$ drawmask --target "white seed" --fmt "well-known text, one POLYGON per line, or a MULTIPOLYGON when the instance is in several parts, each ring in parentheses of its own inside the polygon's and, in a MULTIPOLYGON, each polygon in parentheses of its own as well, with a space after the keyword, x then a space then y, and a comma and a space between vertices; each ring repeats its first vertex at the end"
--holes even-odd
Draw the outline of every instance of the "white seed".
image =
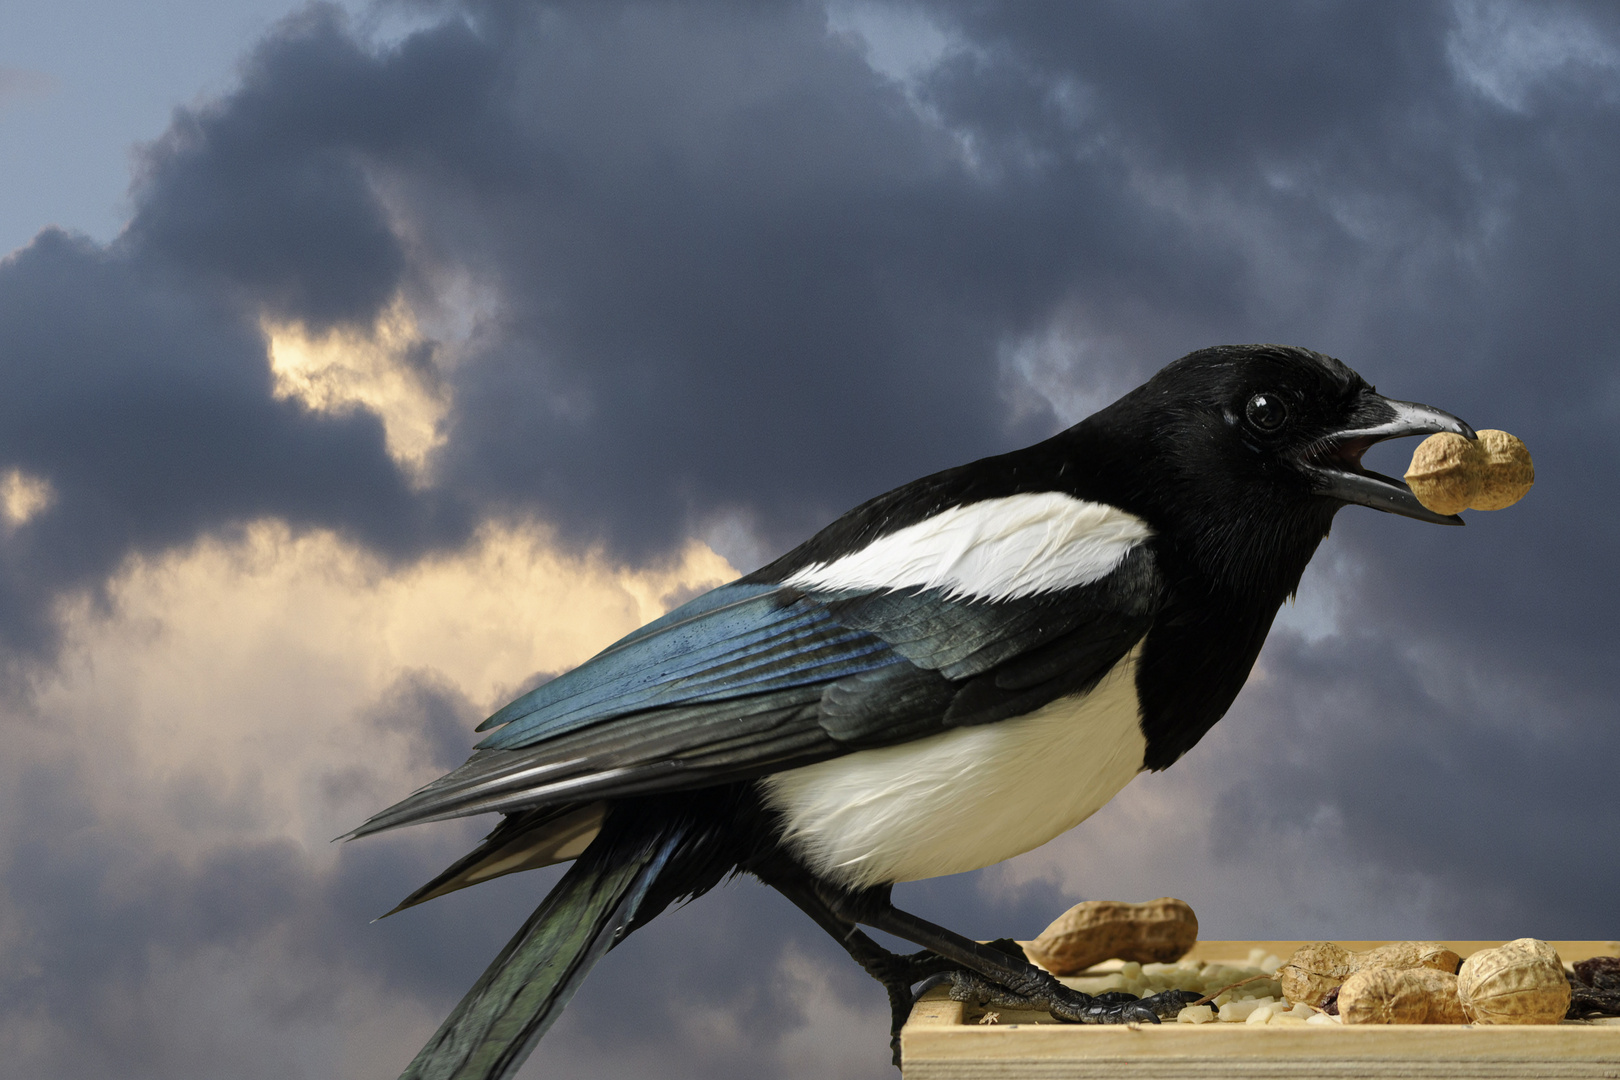
POLYGON ((1260 1003, 1251 1000, 1247 1001, 1235 1001, 1221 1006, 1219 1017, 1220 1021, 1228 1023, 1246 1022, 1251 1014, 1260 1007, 1260 1003))
POLYGON ((1214 1010, 1208 1005, 1184 1007, 1177 1016, 1177 1023, 1199 1024, 1211 1022, 1215 1019, 1214 1010))

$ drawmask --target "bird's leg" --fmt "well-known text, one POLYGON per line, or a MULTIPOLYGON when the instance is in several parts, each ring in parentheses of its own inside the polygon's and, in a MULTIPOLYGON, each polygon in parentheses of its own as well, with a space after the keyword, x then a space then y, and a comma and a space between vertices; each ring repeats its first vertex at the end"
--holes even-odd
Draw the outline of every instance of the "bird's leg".
POLYGON ((911 988, 922 979, 935 986, 943 977, 950 979, 953 999, 1044 1010, 1060 1020, 1084 1023, 1159 1022, 1176 1014, 1199 995, 1184 991, 1171 991, 1140 1000, 1119 993, 1096 997, 1068 988, 1050 974, 1028 963, 1016 943, 1005 939, 983 945, 893 907, 888 886, 852 892, 823 883, 794 862, 779 855, 748 867, 751 872, 786 896, 841 943, 862 968, 885 985, 891 1004, 891 1038, 896 1066, 900 1061, 899 1031, 918 995, 911 988), (925 947, 923 951, 903 956, 884 949, 859 930, 857 924, 865 924, 925 947))
POLYGON ((896 954, 880 946, 851 922, 837 915, 802 873, 758 875, 791 901, 834 938, 864 970, 883 985, 887 993, 891 1010, 891 1040, 892 1062, 898 1068, 901 1064, 900 1032, 916 1000, 912 987, 919 982, 944 973, 956 967, 955 963, 927 950, 907 955, 896 954))
POLYGON ((973 977, 953 978, 957 994, 971 994, 976 1001, 982 995, 1010 991, 1027 1007, 1046 1009, 1055 1018, 1071 1022, 1103 1024, 1138 1022, 1159 1023, 1162 1018, 1172 1017, 1198 996, 1186 991, 1168 991, 1145 999, 1121 1000, 1115 994, 1100 998, 1064 986, 1056 977, 999 947, 979 943, 893 907, 888 885, 852 893, 818 886, 817 891, 835 914, 847 922, 865 924, 918 944, 995 985, 997 992, 973 977))

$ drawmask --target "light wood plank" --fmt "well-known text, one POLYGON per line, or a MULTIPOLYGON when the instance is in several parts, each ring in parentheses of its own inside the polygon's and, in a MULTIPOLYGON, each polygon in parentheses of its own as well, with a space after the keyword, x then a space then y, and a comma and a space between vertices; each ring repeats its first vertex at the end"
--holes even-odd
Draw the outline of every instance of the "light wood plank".
MULTIPOLYGON (((906 1080, 1005 1080, 1012 1077, 1051 1078, 1235 1080, 1240 1077, 1333 1079, 1414 1077, 1437 1080, 1505 1080, 1522 1077, 1534 1080, 1620 1080, 1620 1021, 1534 1026, 1444 1026, 1240 1025, 1236 1024, 1091 1026, 1037 1022, 1033 1014, 1003 1011, 998 1024, 982 1026, 968 1021, 976 1016, 937 988, 919 1002, 902 1034, 906 1080)), ((1301 941, 1201 941, 1189 958, 1210 961, 1243 961, 1253 947, 1285 958, 1301 941)), ((1565 961, 1620 954, 1620 943, 1604 941, 1553 941, 1565 961)), ((1445 942, 1461 955, 1500 944, 1498 940, 1445 942)), ((1379 941, 1339 942, 1358 951, 1384 943, 1379 941)))

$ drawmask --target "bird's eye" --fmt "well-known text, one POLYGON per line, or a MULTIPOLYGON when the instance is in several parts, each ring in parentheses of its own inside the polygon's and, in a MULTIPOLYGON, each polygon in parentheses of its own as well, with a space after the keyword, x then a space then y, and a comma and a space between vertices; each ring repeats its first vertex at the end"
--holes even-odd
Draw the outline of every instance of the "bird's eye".
POLYGON ((1287 409, 1282 399, 1274 393, 1259 393, 1250 398, 1246 407, 1246 418, 1251 426, 1260 431, 1268 433, 1277 431, 1287 419, 1287 409))

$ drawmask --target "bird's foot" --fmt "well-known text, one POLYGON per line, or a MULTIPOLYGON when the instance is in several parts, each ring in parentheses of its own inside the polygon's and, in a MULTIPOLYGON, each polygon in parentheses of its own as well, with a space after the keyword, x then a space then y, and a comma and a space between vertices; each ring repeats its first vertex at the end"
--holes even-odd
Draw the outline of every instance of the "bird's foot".
MULTIPOLYGON (((929 949, 907 954, 897 954, 874 948, 858 957, 863 969, 883 984, 888 995, 891 1009, 891 1047, 893 1064, 898 1068, 901 1064, 900 1033, 919 997, 957 965, 929 949), (920 981, 925 985, 914 991, 920 981)), ((1024 955, 1020 946, 1012 939, 1001 939, 989 944, 1020 959, 1024 955)))
POLYGON ((865 971, 884 985, 891 1009, 891 1061, 897 1069, 901 1066, 901 1051, 900 1032, 909 1017, 918 995, 912 989, 916 984, 951 968, 952 962, 927 949, 909 954, 897 954, 874 948, 871 952, 857 957, 865 971))
POLYGON ((1198 999, 1199 995, 1189 991, 1171 990, 1146 998, 1117 991, 1094 996, 1069 988, 1047 973, 1038 972, 1028 987, 1013 989, 967 970, 953 969, 929 980, 919 993, 947 981, 951 984, 950 998, 980 1007, 1015 1008, 1047 1012, 1056 1019, 1066 1022, 1092 1024, 1158 1023, 1173 1018, 1187 1005, 1198 999))

